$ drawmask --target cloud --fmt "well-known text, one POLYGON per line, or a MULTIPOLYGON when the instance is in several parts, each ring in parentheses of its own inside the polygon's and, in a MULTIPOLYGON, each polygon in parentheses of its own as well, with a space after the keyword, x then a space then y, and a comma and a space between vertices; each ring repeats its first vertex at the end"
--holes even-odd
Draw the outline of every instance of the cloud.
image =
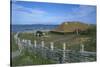
POLYGON ((64 16, 60 16, 58 13, 58 16, 54 15, 51 14, 53 13, 48 13, 47 11, 39 9, 40 8, 30 8, 26 7, 13 3, 12 6, 13 6, 12 9, 12 21, 14 25, 14 23, 21 24, 37 24, 35 23, 39 24, 43 23, 44 24, 48 24, 46 23, 51 24, 55 22, 60 22, 65 21, 66 17, 64 16))
MULTIPOLYGON (((59 10, 61 9, 60 7, 58 11, 58 8, 55 12, 54 10, 49 11, 48 12, 49 8, 47 8, 48 10, 43 9, 45 10, 38 8, 40 7, 35 8, 37 7, 31 7, 31 8, 23 6, 23 5, 16 4, 14 1, 12 4, 12 21, 15 25, 15 23, 18 24, 55 24, 53 23, 57 24, 58 22, 58 24, 65 21, 84 21, 88 22, 88 21, 90 22, 92 17, 92 19, 95 19, 95 11, 96 13, 95 7, 87 6, 79 6, 74 8, 74 7, 65 8, 69 11, 65 11, 65 9, 63 10, 59 10)), ((27 6, 26 3, 25 5, 27 6)), ((93 22, 95 22, 94 20, 93 22)))
POLYGON ((27 22, 25 23, 37 22, 38 20, 38 23, 41 19, 41 17, 45 17, 43 16, 48 14, 46 11, 38 9, 39 8, 29 8, 15 4, 13 2, 12 7, 12 19, 13 23, 19 23, 19 24, 23 23, 27 22))
POLYGON ((12 4, 12 9, 13 11, 26 12, 30 14, 46 14, 47 12, 43 10, 41 10, 37 8, 29 8, 15 4, 12 4))
MULTIPOLYGON (((88 23, 90 22, 91 23, 95 22, 94 23, 96 22, 96 15, 95 17, 96 12, 96 8, 93 6, 85 6, 81 5, 77 7, 74 7, 70 8, 70 10, 60 14, 57 15, 59 16, 53 16, 50 18, 48 19, 52 20, 56 20, 58 22, 71 21, 80 21, 88 23), (93 21, 92 22, 92 20, 93 20, 93 21)), ((68 7, 67 10, 69 9, 68 7)))
POLYGON ((95 23, 96 21, 96 7, 94 6, 85 6, 81 5, 75 8, 72 8, 68 13, 67 12, 65 17, 62 18, 65 18, 65 21, 80 21, 88 23, 95 23))
POLYGON ((94 11, 95 13, 95 7, 91 6, 80 6, 82 5, 78 6, 80 7, 74 8, 73 7, 72 14, 77 16, 78 17, 85 17, 93 13, 94 11))

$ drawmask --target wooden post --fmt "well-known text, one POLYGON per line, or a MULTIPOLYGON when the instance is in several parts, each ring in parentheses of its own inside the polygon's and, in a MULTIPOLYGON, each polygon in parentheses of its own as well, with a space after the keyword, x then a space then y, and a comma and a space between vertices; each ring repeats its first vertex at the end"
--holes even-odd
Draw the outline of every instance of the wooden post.
POLYGON ((16 43, 17 45, 18 43, 18 38, 14 38, 16 43))
POLYGON ((36 48, 37 44, 36 40, 34 40, 34 41, 34 45, 36 48))
POLYGON ((83 52, 84 52, 84 46, 85 45, 81 44, 81 48, 80 51, 83 52))
POLYGON ((84 52, 84 45, 82 43, 82 52, 84 52))
POLYGON ((42 47, 44 47, 44 41, 41 41, 42 47))
POLYGON ((23 48, 24 47, 22 47, 20 39, 18 37, 18 47, 21 54, 23 48))
POLYGON ((41 34, 37 33, 37 37, 39 37, 39 35, 41 34))
POLYGON ((66 51, 65 53, 66 48, 66 44, 64 42, 63 45, 63 62, 64 62, 66 55, 66 51))
POLYGON ((20 41, 19 37, 17 43, 19 46, 20 41))
POLYGON ((67 44, 63 43, 63 50, 66 50, 66 45, 67 44))
POLYGON ((28 40, 29 44, 28 42, 29 46, 31 46, 31 40, 28 40))
POLYGON ((25 42, 24 46, 27 46, 28 44, 28 40, 25 40, 25 42))
POLYGON ((16 44, 18 44, 18 40, 19 38, 16 39, 16 44))
POLYGON ((25 44, 25 40, 24 38, 24 42, 25 44))
POLYGON ((54 49, 54 43, 52 42, 50 42, 50 47, 53 52, 54 49))

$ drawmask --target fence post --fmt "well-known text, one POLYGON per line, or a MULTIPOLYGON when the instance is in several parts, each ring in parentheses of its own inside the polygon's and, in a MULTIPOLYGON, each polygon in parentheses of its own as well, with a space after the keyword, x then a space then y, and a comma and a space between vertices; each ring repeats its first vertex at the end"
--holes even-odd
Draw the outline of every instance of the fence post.
POLYGON ((63 43, 63 63, 65 60, 66 54, 65 49, 66 51, 66 43, 63 43))
POLYGON ((54 49, 54 43, 52 42, 50 42, 50 47, 53 52, 54 49))
POLYGON ((44 41, 41 41, 42 47, 44 47, 44 41))
POLYGON ((85 57, 83 56, 84 50, 84 46, 81 42, 80 49, 80 51, 82 58, 81 60, 82 62, 85 61, 85 57))
POLYGON ((26 40, 24 38, 24 44, 26 40))
POLYGON ((18 38, 18 45, 20 53, 22 52, 23 46, 21 44, 20 38, 18 38))
POLYGON ((26 45, 27 47, 28 41, 29 40, 25 40, 24 48, 26 45))
POLYGON ((27 41, 28 40, 24 40, 25 45, 27 41))
POLYGON ((17 45, 18 43, 18 38, 14 38, 14 39, 16 43, 17 45))
POLYGON ((20 44, 17 42, 19 42, 19 38, 16 39, 16 44, 20 44))
POLYGON ((29 46, 33 45, 31 44, 31 40, 28 40, 28 41, 29 46))
POLYGON ((39 33, 37 33, 37 37, 39 37, 39 33))
POLYGON ((38 46, 37 45, 37 41, 35 39, 34 41, 34 47, 38 46))
POLYGON ((42 57, 46 56, 45 53, 46 55, 44 47, 44 41, 41 41, 42 51, 41 49, 42 57))
POLYGON ((63 43, 63 48, 64 52, 66 49, 66 45, 67 44, 63 43))
POLYGON ((80 52, 84 52, 84 46, 85 45, 81 44, 80 52))
POLYGON ((20 43, 20 39, 18 38, 17 44, 19 45, 20 43))

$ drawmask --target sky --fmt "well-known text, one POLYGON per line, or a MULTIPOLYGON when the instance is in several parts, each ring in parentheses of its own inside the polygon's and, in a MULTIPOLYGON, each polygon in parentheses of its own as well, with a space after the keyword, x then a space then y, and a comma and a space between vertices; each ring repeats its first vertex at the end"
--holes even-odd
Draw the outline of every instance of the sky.
POLYGON ((12 8, 11 6, 12 15, 11 13, 12 21, 11 23, 14 24, 61 24, 62 22, 73 21, 78 21, 90 24, 96 24, 96 6, 84 5, 68 4, 63 4, 51 3, 35 2, 17 1, 13 1, 11 2, 12 8))

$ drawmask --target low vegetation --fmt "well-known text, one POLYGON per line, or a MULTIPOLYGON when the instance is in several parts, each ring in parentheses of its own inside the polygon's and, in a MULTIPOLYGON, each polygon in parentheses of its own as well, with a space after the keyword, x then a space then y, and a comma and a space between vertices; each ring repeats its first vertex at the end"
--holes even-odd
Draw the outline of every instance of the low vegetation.
POLYGON ((32 53, 34 52, 31 53, 26 50, 24 50, 21 54, 21 55, 13 59, 12 60, 12 66, 21 66, 32 65, 36 65, 49 64, 53 64, 56 63, 50 60, 51 59, 46 59, 42 57, 37 53, 32 53))
POLYGON ((34 45, 34 40, 35 40, 39 41, 36 43, 41 44, 41 41, 44 41, 45 42, 45 46, 50 47, 50 42, 54 42, 54 46, 57 48, 58 48, 62 49, 63 45, 62 45, 65 41, 66 45, 66 49, 70 49, 77 50, 79 51, 80 49, 80 45, 83 44, 84 44, 86 52, 87 51, 96 51, 96 31, 95 26, 93 27, 85 32, 86 33, 80 32, 78 36, 76 33, 66 34, 59 34, 50 32, 48 33, 48 37, 43 37, 45 36, 40 37, 34 36, 34 33, 20 33, 19 36, 21 39, 27 39, 31 40, 34 45))
POLYGON ((11 42, 10 46, 11 44, 11 51, 13 52, 17 50, 18 50, 18 46, 15 41, 14 37, 15 33, 11 33, 11 39, 10 44, 11 42))

